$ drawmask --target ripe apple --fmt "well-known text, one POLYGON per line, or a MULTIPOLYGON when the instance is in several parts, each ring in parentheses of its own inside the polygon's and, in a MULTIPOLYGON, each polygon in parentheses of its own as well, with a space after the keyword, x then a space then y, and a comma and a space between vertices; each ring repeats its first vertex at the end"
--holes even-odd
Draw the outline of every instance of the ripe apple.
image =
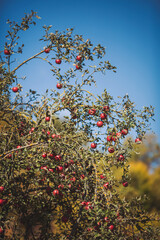
POLYGON ((56 155, 55 158, 55 160, 60 161, 62 157, 60 156, 62 155, 56 155))
POLYGON ((80 65, 76 65, 76 69, 80 70, 79 69, 82 67, 80 65))
POLYGON ((100 176, 100 179, 104 179, 105 177, 102 173, 100 176))
POLYGON ((46 152, 45 154, 44 152, 42 155, 43 158, 46 158, 47 156, 46 152))
POLYGON ((50 52, 50 48, 46 48, 44 51, 45 53, 49 53, 50 52))
POLYGON ((95 115, 96 111, 95 109, 89 109, 88 113, 91 115, 95 115))
POLYGON ((35 129, 33 126, 30 131, 33 132, 34 132, 34 128, 35 129))
POLYGON ((5 55, 10 55, 10 51, 7 49, 5 49, 4 52, 5 55))
POLYGON ((59 166, 56 168, 57 172, 62 172, 63 171, 63 167, 61 166, 59 166))
POLYGON ((77 181, 76 180, 75 176, 74 178, 73 176, 70 180, 73 182, 77 181))
POLYGON ((48 115, 45 119, 45 121, 48 121, 46 122, 50 121, 50 117, 48 115))
POLYGON ((83 173, 81 176, 82 181, 85 177, 85 175, 83 173))
POLYGON ((126 187, 128 186, 128 182, 123 182, 123 186, 126 187))
POLYGON ((2 199, 0 199, 0 205, 1 207, 4 203, 4 200, 2 199))
POLYGON ((62 184, 58 185, 59 190, 60 189, 63 189, 65 187, 63 186, 65 185, 62 184))
POLYGON ((117 138, 120 138, 122 134, 119 132, 117 133, 116 134, 117 138))
POLYGON ((41 166, 41 170, 48 170, 47 166, 41 166))
POLYGON ((53 192, 54 197, 55 196, 59 195, 59 190, 55 189, 53 192))
POLYGON ((122 129, 121 133, 124 135, 127 135, 128 131, 127 129, 122 129))
POLYGON ((13 87, 12 90, 14 92, 18 92, 19 88, 17 87, 13 87))
POLYGON ((114 229, 114 225, 110 225, 109 228, 111 231, 114 229))
POLYGON ((95 143, 91 143, 91 148, 95 149, 97 146, 97 144, 95 143))
POLYGON ((76 57, 77 61, 81 61, 82 57, 79 55, 76 57))
POLYGON ((105 112, 108 112, 110 108, 108 107, 110 106, 104 106, 103 109, 105 112))
POLYGON ((61 59, 57 59, 55 60, 56 64, 61 64, 61 59))
POLYGON ((2 193, 4 191, 4 187, 2 186, 0 186, 0 192, 2 193))
POLYGON ((49 172, 53 172, 55 171, 51 168, 49 168, 48 170, 49 172))
POLYGON ((122 155, 121 155, 118 157, 118 161, 123 161, 124 160, 124 156, 122 155))
POLYGON ((103 126, 103 122, 102 121, 98 121, 97 124, 98 127, 102 127, 103 126))
POLYGON ((113 147, 109 147, 108 150, 109 153, 113 153, 114 152, 114 148, 113 147))
POLYGON ((56 87, 59 89, 63 88, 62 87, 62 84, 61 83, 57 83, 56 87))
POLYGON ((109 222, 109 221, 108 217, 104 217, 103 222, 109 222))
POLYGON ((136 138, 135 141, 135 143, 142 143, 142 142, 140 138, 136 138))
POLYGON ((107 118, 107 115, 105 113, 101 113, 100 116, 100 117, 102 120, 107 118))
POLYGON ((107 136, 107 141, 109 141, 109 142, 113 140, 112 136, 107 136))
POLYGON ((47 135, 50 135, 50 131, 47 131, 47 135))
POLYGON ((104 184, 103 183, 103 187, 107 189, 109 188, 109 183, 108 182, 104 184))
POLYGON ((4 233, 3 232, 3 229, 0 227, 0 234, 4 233))

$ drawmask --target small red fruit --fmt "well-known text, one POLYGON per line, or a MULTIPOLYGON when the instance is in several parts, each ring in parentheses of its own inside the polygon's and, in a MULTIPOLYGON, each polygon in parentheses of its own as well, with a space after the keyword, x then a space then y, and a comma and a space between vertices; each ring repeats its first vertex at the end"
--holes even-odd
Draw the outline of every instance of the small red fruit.
POLYGON ((63 167, 61 166, 59 166, 56 168, 57 172, 62 172, 63 171, 63 167))
POLYGON ((54 197, 55 196, 59 195, 59 190, 55 189, 53 192, 54 197))
POLYGON ((9 159, 13 158, 12 157, 12 154, 8 154, 6 157, 9 159))
POLYGON ((78 69, 79 71, 80 67, 79 65, 78 65, 76 65, 76 69, 78 69))
POLYGON ((104 179, 105 177, 102 173, 100 176, 100 179, 104 179))
POLYGON ((122 155, 120 155, 118 159, 118 161, 123 161, 124 160, 124 156, 122 155))
POLYGON ((19 88, 17 87, 13 87, 12 90, 14 92, 18 92, 19 88))
POLYGON ((142 142, 140 138, 136 138, 135 141, 135 143, 142 143, 142 142))
POLYGON ((1 207, 4 203, 4 200, 2 199, 0 199, 0 205, 1 207))
POLYGON ((103 122, 102 121, 98 121, 97 124, 98 127, 102 127, 103 126, 103 122))
POLYGON ((100 117, 102 120, 107 118, 107 115, 105 113, 101 113, 100 116, 100 117))
POLYGON ((4 52, 5 55, 10 55, 10 51, 7 49, 5 49, 4 52))
POLYGON ((117 133, 116 134, 117 138, 120 138, 122 134, 119 132, 117 133))
POLYGON ((0 192, 3 192, 4 191, 4 187, 2 186, 0 186, 0 192))
POLYGON ((50 121, 50 117, 48 115, 45 119, 45 121, 48 121, 46 122, 50 121))
POLYGON ((52 153, 50 153, 49 156, 50 159, 53 159, 55 155, 52 153))
POLYGON ((70 164, 74 164, 74 161, 72 160, 70 160, 70 164))
POLYGON ((107 189, 109 188, 109 183, 108 182, 104 184, 103 183, 103 187, 107 189))
POLYGON ((57 83, 56 87, 59 89, 63 88, 62 87, 62 84, 61 83, 57 83))
POLYGON ((44 51, 45 53, 49 53, 50 52, 50 48, 46 48, 44 51))
POLYGON ((63 183, 62 185, 61 183, 58 187, 59 189, 63 189, 64 187, 63 183))
POLYGON ((96 112, 96 110, 94 109, 89 109, 88 113, 91 115, 94 115, 96 112))
POLYGON ((97 144, 95 143, 91 143, 91 148, 95 149, 97 146, 97 144))
POLYGON ((50 131, 47 131, 47 135, 50 135, 50 131))
POLYGON ((56 64, 61 64, 61 59, 57 59, 55 60, 56 64))
POLYGON ((54 172, 54 170, 50 168, 47 170, 50 172, 54 172))
POLYGON ((109 222, 109 221, 108 217, 104 217, 103 222, 109 222))
POLYGON ((34 129, 36 128, 32 127, 31 130, 31 132, 34 132, 34 129))
POLYGON ((108 107, 110 106, 104 106, 103 109, 105 112, 108 112, 110 108, 108 107))
POLYGON ((60 161, 61 159, 61 155, 56 155, 55 158, 55 160, 60 161))
POLYGON ((114 148, 113 147, 109 147, 108 150, 109 153, 113 153, 114 152, 114 148))
POLYGON ((84 179, 85 177, 85 175, 83 173, 81 176, 81 179, 84 179))
POLYGON ((44 152, 42 155, 43 158, 46 158, 47 156, 46 152, 45 154, 44 152))
POLYGON ((2 234, 3 233, 3 229, 1 227, 0 229, 0 234, 2 234))
POLYGON ((111 231, 114 229, 114 225, 110 225, 109 228, 111 231))
POLYGON ((121 133, 124 135, 127 135, 128 131, 127 129, 122 129, 121 133))
POLYGON ((125 187, 129 186, 128 185, 128 182, 124 182, 123 185, 125 187))
POLYGON ((77 61, 81 61, 82 57, 79 55, 76 57, 77 61))
POLYGON ((107 136, 107 141, 109 141, 109 142, 113 140, 112 137, 113 136, 107 136))

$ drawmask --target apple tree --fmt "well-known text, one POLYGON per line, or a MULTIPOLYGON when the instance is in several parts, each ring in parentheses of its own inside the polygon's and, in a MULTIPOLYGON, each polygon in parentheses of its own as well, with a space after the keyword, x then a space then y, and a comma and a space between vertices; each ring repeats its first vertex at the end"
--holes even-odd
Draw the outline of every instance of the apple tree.
POLYGON ((154 115, 154 107, 144 107, 142 111, 137 109, 127 94, 117 103, 105 88, 101 95, 96 95, 89 90, 96 84, 96 76, 104 73, 108 70, 116 72, 116 68, 107 60, 103 60, 105 56, 105 48, 99 44, 95 47, 89 39, 85 40, 81 35, 74 35, 72 28, 62 32, 56 31, 52 34, 50 26, 44 26, 44 33, 41 39, 42 49, 36 54, 18 64, 14 59, 23 53, 24 44, 19 45, 19 33, 27 30, 31 25, 35 25, 34 17, 39 18, 36 12, 24 15, 20 24, 8 20, 9 28, 4 46, 0 56, 0 114, 1 118, 0 131, 0 138, 1 142, 0 149, 0 239, 67 239, 97 239, 158 239, 158 228, 152 226, 152 222, 157 221, 156 216, 149 216, 144 212, 142 199, 138 198, 127 201, 120 196, 117 191, 118 186, 127 187, 130 181, 128 158, 134 143, 129 138, 127 144, 123 145, 124 138, 133 130, 137 133, 136 144, 141 143, 149 126, 150 120, 154 115), (53 75, 54 89, 47 90, 41 97, 35 90, 31 89, 23 96, 21 80, 18 69, 25 67, 26 63, 40 60, 48 64, 53 75), (123 172, 120 180, 116 180, 112 171, 113 167, 121 168, 123 172), (64 110, 68 111, 62 122, 57 121, 57 114, 64 110))

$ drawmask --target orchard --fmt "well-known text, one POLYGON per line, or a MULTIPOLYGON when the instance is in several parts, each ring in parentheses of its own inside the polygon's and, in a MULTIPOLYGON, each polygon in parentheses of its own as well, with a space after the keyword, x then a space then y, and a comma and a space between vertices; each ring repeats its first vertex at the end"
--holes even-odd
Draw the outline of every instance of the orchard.
POLYGON ((9 28, 4 46, 1 50, 0 81, 0 113, 1 117, 0 128, 0 170, 1 174, 0 183, 0 239, 41 239, 70 240, 75 239, 82 240, 93 239, 100 240, 113 239, 117 240, 132 239, 158 239, 158 230, 153 223, 157 220, 156 216, 146 214, 143 208, 143 199, 138 198, 127 201, 121 197, 118 191, 119 186, 127 187, 132 179, 130 180, 128 159, 133 146, 142 142, 149 127, 150 120, 155 115, 152 106, 137 110, 128 95, 121 97, 119 102, 115 102, 113 98, 105 89, 99 96, 89 91, 89 87, 96 85, 96 73, 104 74, 107 70, 116 72, 116 67, 111 65, 109 61, 105 60, 105 48, 99 44, 94 47, 89 39, 85 40, 81 35, 74 35, 72 28, 62 32, 56 31, 52 34, 50 26, 44 26, 44 32, 41 39, 42 47, 39 52, 20 63, 12 65, 12 61, 23 53, 24 44, 19 45, 19 34, 29 29, 31 25, 36 25, 34 18, 39 18, 36 12, 32 12, 24 16, 21 23, 12 22, 8 20, 9 28), (31 90, 23 96, 23 86, 18 72, 19 68, 25 68, 26 63, 30 64, 38 59, 49 64, 53 75, 54 89, 47 90, 42 97, 35 90, 31 90), (61 122, 56 119, 56 114, 66 109, 71 116, 65 116, 65 120, 61 122), (119 181, 113 175, 113 168, 122 168, 122 174, 119 181), (133 142, 128 136, 133 131, 137 134, 133 142), (34 229, 40 225, 38 232, 34 229), (127 138, 127 144, 122 144, 127 138), (64 65, 66 70, 62 69, 64 65))

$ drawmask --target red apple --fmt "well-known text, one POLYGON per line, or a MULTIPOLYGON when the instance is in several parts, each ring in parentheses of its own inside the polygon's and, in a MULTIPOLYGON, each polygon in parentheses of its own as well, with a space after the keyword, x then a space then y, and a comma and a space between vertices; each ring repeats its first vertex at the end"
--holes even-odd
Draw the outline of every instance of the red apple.
POLYGON ((46 158, 47 156, 46 152, 45 154, 44 152, 42 155, 43 158, 46 158))
POLYGON ((61 83, 57 83, 56 87, 59 89, 63 88, 62 87, 62 84, 61 83))
POLYGON ((50 131, 47 131, 47 135, 50 135, 50 131))
POLYGON ((4 187, 2 186, 0 186, 0 192, 3 192, 4 191, 4 187))
POLYGON ((18 92, 19 88, 17 87, 13 87, 12 90, 14 92, 18 92))
POLYGON ((103 109, 105 112, 108 112, 110 108, 108 107, 110 106, 104 106, 103 109))
POLYGON ((121 133, 124 135, 127 135, 128 131, 127 129, 122 129, 121 133))
POLYGON ((44 51, 45 53, 49 53, 50 52, 50 48, 46 48, 44 51))
POLYGON ((54 172, 54 170, 50 168, 47 170, 50 172, 54 172))
POLYGON ((109 222, 109 221, 108 217, 104 217, 103 222, 109 222))
POLYGON ((95 149, 97 146, 97 144, 95 143, 91 143, 91 148, 95 149))
POLYGON ((47 166, 41 166, 41 170, 48 170, 47 166))
POLYGON ((100 117, 102 120, 107 118, 107 115, 105 113, 101 113, 100 116, 100 117))
POLYGON ((114 148, 113 147, 109 147, 108 150, 109 153, 113 153, 114 152, 114 148))
POLYGON ((120 138, 122 134, 119 132, 117 133, 116 134, 117 138, 120 138))
POLYGON ((2 199, 0 199, 0 205, 1 207, 4 203, 4 200, 2 199))
POLYGON ((56 155, 55 158, 55 160, 60 161, 62 157, 60 156, 62 155, 56 155))
POLYGON ((52 159, 56 156, 52 153, 50 153, 49 156, 50 159, 52 159))
POLYGON ((68 161, 71 163, 69 164, 74 164, 74 161, 72 160, 68 161))
POLYGON ((124 156, 123 155, 119 155, 118 160, 119 161, 123 161, 124 160, 124 156))
POLYGON ((56 168, 57 172, 62 172, 63 171, 63 167, 61 166, 59 166, 56 168))
POLYGON ((128 182, 123 182, 123 186, 126 187, 128 186, 128 182))
POLYGON ((107 141, 109 141, 109 142, 113 140, 112 137, 113 136, 107 136, 107 141))
POLYGON ((83 173, 81 176, 82 181, 85 177, 85 175, 83 173))
POLYGON ((111 231, 114 229, 114 225, 110 225, 109 228, 111 231))
POLYGON ((80 65, 76 65, 76 69, 80 69, 81 68, 80 65))
POLYGON ((142 142, 140 138, 136 138, 135 141, 135 143, 142 143, 142 142))
POLYGON ((100 179, 104 179, 105 177, 102 173, 100 176, 100 179))
POLYGON ((4 233, 3 232, 3 229, 0 227, 0 234, 4 233))
POLYGON ((102 121, 98 121, 97 124, 98 127, 102 127, 103 126, 103 122, 102 121))
POLYGON ((107 189, 109 188, 109 183, 108 182, 104 184, 103 183, 103 187, 107 189))
POLYGON ((5 55, 10 55, 10 51, 7 49, 5 49, 4 52, 5 55))
POLYGON ((63 183, 62 185, 61 183, 58 187, 59 189, 63 189, 64 187, 63 183))
POLYGON ((34 128, 35 129, 33 126, 30 131, 33 132, 34 132, 34 128))
POLYGON ((91 115, 94 115, 96 112, 96 110, 94 109, 89 109, 88 113, 91 115))
POLYGON ((61 59, 57 59, 55 60, 56 64, 61 64, 61 59))
POLYGON ((59 190, 55 189, 53 192, 54 197, 55 196, 59 195, 59 190))
POLYGON ((50 121, 50 117, 48 115, 45 119, 45 121, 48 121, 46 122, 50 121))
POLYGON ((81 61, 82 57, 79 55, 76 57, 77 61, 81 61))

